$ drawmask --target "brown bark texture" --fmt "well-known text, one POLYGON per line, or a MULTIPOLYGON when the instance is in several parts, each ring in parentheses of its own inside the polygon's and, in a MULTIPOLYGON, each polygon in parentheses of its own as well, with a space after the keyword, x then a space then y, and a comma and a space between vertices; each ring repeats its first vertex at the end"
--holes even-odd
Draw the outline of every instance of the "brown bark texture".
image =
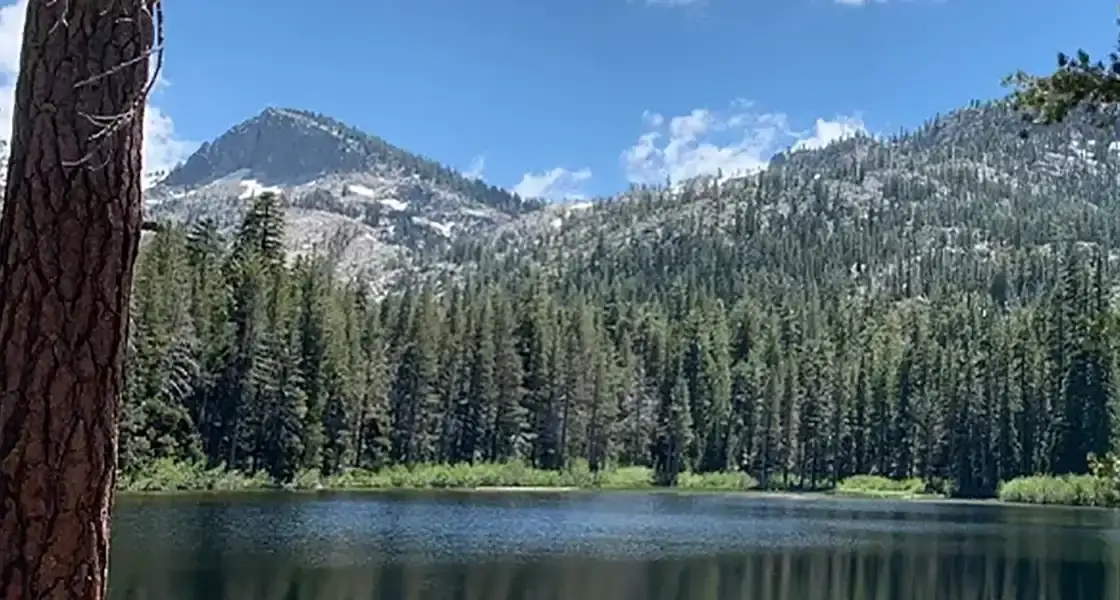
POLYGON ((133 268, 140 238, 143 98, 148 86, 149 55, 155 40, 154 0, 31 0, 28 8, 16 94, 8 176, 0 232, 0 600, 103 599, 107 596, 110 514, 116 475, 118 411, 123 387, 122 362, 126 341, 133 268), (103 119, 130 114, 119 128, 103 119))

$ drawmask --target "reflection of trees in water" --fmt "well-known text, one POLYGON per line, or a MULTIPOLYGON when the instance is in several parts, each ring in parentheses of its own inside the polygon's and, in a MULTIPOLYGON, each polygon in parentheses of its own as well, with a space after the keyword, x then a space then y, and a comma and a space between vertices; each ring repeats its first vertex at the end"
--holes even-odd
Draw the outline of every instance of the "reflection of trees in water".
MULTIPOLYGON (((1081 538, 1075 543, 1064 543, 1059 531, 1052 537, 1032 533, 985 542, 976 538, 931 536, 927 545, 900 547, 886 540, 880 545, 844 551, 834 548, 645 562, 611 562, 572 558, 557 558, 541 562, 497 563, 474 565, 380 565, 311 569, 285 564, 280 556, 255 561, 223 563, 205 572, 186 572, 157 556, 113 564, 113 600, 669 600, 1093 600, 1120 597, 1120 563, 1112 546, 1106 540, 1081 538), (1109 556, 1110 564, 1080 562, 1090 557, 1109 556)), ((354 557, 348 564, 359 564, 364 557, 354 557)))

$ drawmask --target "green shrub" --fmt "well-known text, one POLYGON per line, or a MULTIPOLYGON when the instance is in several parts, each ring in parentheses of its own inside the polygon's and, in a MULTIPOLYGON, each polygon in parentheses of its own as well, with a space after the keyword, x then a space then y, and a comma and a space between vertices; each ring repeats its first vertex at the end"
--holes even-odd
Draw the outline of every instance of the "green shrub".
POLYGON ((163 458, 155 461, 134 472, 122 474, 118 481, 118 489, 131 492, 217 491, 229 491, 272 488, 276 486, 264 472, 250 475, 226 469, 223 464, 209 469, 204 462, 182 462, 169 458, 163 458))
POLYGON ((568 487, 583 475, 577 465, 568 471, 546 471, 531 468, 520 462, 502 463, 454 464, 431 464, 417 465, 410 468, 402 465, 396 465, 379 470, 349 469, 323 483, 326 487, 334 489, 466 489, 484 487, 568 487))
POLYGON ((830 480, 824 479, 813 482, 804 479, 794 475, 787 475, 780 472, 770 474, 770 475, 764 486, 761 481, 756 482, 754 487, 768 491, 775 492, 811 492, 828 490, 832 488, 830 480))
MULTIPOLYGON (((576 460, 567 468, 559 471, 536 469, 521 462, 438 465, 395 466, 376 471, 360 469, 350 469, 324 482, 325 487, 333 489, 465 489, 501 487, 506 488, 565 488, 631 490, 653 488, 653 470, 647 467, 625 467, 592 471, 585 460, 576 460)), ((755 481, 745 474, 736 472, 703 474, 683 473, 679 480, 678 488, 694 490, 747 490, 755 487, 755 481)))
POLYGON ((290 489, 301 490, 316 490, 324 488, 323 479, 320 472, 315 469, 305 469, 298 472, 290 483, 286 487, 290 489))
POLYGON ((998 497, 1001 501, 1037 504, 1058 505, 1111 507, 1120 505, 1120 491, 1113 480, 1093 475, 1063 475, 1059 476, 1031 476, 1016 478, 1002 484, 998 491, 998 497))
POLYGON ((738 471, 731 471, 727 472, 707 473, 682 473, 678 480, 678 487, 682 489, 699 490, 718 490, 729 491, 754 489, 757 483, 754 479, 745 473, 738 471))
POLYGON ((927 490, 924 481, 919 478, 911 478, 899 480, 875 475, 856 475, 840 481, 835 491, 839 494, 881 497, 911 497, 925 495, 927 490))
MULTIPOLYGON (((228 491, 280 488, 295 490, 322 490, 461 489, 492 488, 556 488, 631 490, 653 489, 653 470, 648 467, 622 467, 592 471, 586 460, 576 460, 565 470, 537 469, 519 461, 501 463, 396 465, 378 470, 352 468, 330 477, 324 477, 315 469, 302 470, 283 486, 277 485, 263 473, 251 475, 225 469, 223 465, 210 468, 203 463, 179 462, 164 458, 123 476, 120 481, 120 489, 131 492, 228 491)), ((729 491, 754 489, 757 483, 747 474, 740 472, 703 473, 682 473, 678 480, 678 489, 698 491, 729 491)))
POLYGON ((596 483, 598 487, 605 489, 628 490, 653 488, 653 471, 650 467, 630 466, 600 472, 596 483))

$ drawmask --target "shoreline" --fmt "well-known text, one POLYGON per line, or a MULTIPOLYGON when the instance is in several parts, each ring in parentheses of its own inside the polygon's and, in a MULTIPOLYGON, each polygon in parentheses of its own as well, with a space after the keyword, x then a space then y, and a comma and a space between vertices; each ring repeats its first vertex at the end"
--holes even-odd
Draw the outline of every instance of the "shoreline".
POLYGON ((472 495, 497 497, 522 495, 529 496, 545 496, 555 494, 656 494, 682 496, 736 496, 743 500, 808 503, 845 501, 931 504, 982 507, 1004 507, 1079 510, 1083 509, 1114 510, 1108 507, 1055 504, 1039 504, 1004 501, 997 498, 955 498, 932 495, 886 495, 882 494, 824 491, 790 492, 784 491, 664 488, 651 487, 639 488, 606 488, 519 486, 484 486, 478 487, 417 488, 408 487, 386 488, 337 488, 325 487, 317 489, 270 488, 256 488, 221 490, 122 491, 116 492, 116 499, 127 501, 194 499, 216 500, 260 496, 278 499, 287 496, 343 495, 362 496, 393 495, 472 495))
POLYGON ((115 493, 116 499, 135 500, 150 499, 205 498, 209 499, 259 495, 273 497, 297 495, 315 495, 446 494, 513 495, 517 494, 534 495, 585 493, 616 494, 724 495, 741 497, 745 499, 806 502, 819 501, 870 501, 973 506, 979 507, 986 506, 1078 510, 1116 510, 1110 507, 1047 503, 1036 503, 1007 501, 996 498, 954 498, 929 494, 915 495, 867 492, 809 491, 735 490, 725 489, 637 487, 629 488, 614 487, 538 486, 420 487, 325 487, 313 488, 264 487, 229 489, 168 490, 148 491, 119 490, 115 493))
POLYGON ((645 467, 623 467, 593 472, 580 463, 564 471, 542 471, 517 462, 444 465, 393 466, 374 471, 352 468, 329 478, 310 470, 300 471, 286 484, 278 483, 262 473, 248 474, 200 464, 162 461, 120 479, 115 494, 124 500, 149 498, 192 497, 197 498, 254 495, 279 498, 296 494, 342 495, 346 494, 493 495, 641 493, 648 494, 739 496, 743 501, 821 501, 866 500, 973 505, 1040 506, 1075 508, 1109 508, 1103 500, 1087 502, 1079 494, 1040 494, 1034 489, 1042 485, 1044 491, 1057 487, 1059 491, 1076 492, 1093 482, 1100 489, 1100 482, 1090 477, 1041 477, 1013 479, 1008 486, 1015 486, 1018 493, 1004 494, 1003 485, 998 496, 987 498, 956 498, 928 492, 928 484, 916 478, 892 479, 875 475, 854 475, 823 489, 786 489, 760 486, 758 481, 742 472, 682 473, 675 487, 654 486, 651 468, 645 467), (1055 502, 1069 497, 1077 502, 1055 502))
POLYGON ((829 500, 868 500, 922 502, 948 502, 955 503, 978 502, 989 503, 1000 502, 996 499, 984 500, 955 499, 933 495, 919 495, 825 491, 787 491, 705 488, 654 487, 510 486, 434 487, 341 487, 320 486, 315 488, 259 487, 228 489, 191 489, 143 491, 139 490, 116 490, 116 497, 161 497, 263 495, 361 494, 426 493, 445 494, 542 494, 575 493, 624 494, 644 493, 684 495, 733 495, 752 499, 800 501, 829 500))
POLYGON ((623 488, 619 487, 533 486, 480 486, 476 487, 352 487, 325 487, 306 489, 278 487, 262 488, 176 490, 142 491, 118 490, 115 498, 127 500, 194 498, 224 498, 258 496, 280 497, 295 495, 365 495, 400 494, 513 495, 584 494, 649 494, 738 496, 747 500, 771 500, 785 502, 842 501, 846 500, 859 502, 870 501, 952 505, 981 507, 988 506, 1077 510, 1087 509, 1100 510, 1116 510, 1111 507, 1005 501, 998 498, 955 498, 933 495, 918 495, 824 491, 789 491, 643 487, 623 488))
POLYGON ((468 488, 458 488, 464 491, 482 493, 533 493, 562 492, 583 491, 589 489, 572 486, 559 486, 555 487, 541 486, 480 486, 468 488))

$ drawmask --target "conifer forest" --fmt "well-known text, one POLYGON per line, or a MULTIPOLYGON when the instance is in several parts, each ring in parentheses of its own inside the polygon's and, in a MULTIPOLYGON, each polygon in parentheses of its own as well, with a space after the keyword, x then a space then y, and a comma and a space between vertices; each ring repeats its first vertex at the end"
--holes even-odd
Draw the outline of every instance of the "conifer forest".
POLYGON ((782 154, 760 175, 636 189, 577 211, 557 227, 527 225, 425 248, 386 294, 336 273, 329 249, 299 257, 286 256, 283 244, 287 198, 266 193, 255 197, 238 228, 226 231, 206 219, 167 226, 146 241, 137 267, 120 462, 125 473, 161 459, 200 461, 287 482, 305 469, 332 475, 352 468, 515 461, 555 471, 583 461, 594 471, 636 465, 652 467, 657 484, 673 485, 681 473, 745 472, 766 489, 823 489, 857 473, 924 480, 930 488, 965 497, 992 497, 1001 483, 1022 475, 1086 473, 1091 456, 1111 452, 1117 439, 1114 391, 1119 320, 1113 297, 1120 208, 1115 198, 1116 165, 1078 119, 1019 137, 1010 110, 998 103, 971 106, 887 141, 858 137, 819 150, 782 154))

